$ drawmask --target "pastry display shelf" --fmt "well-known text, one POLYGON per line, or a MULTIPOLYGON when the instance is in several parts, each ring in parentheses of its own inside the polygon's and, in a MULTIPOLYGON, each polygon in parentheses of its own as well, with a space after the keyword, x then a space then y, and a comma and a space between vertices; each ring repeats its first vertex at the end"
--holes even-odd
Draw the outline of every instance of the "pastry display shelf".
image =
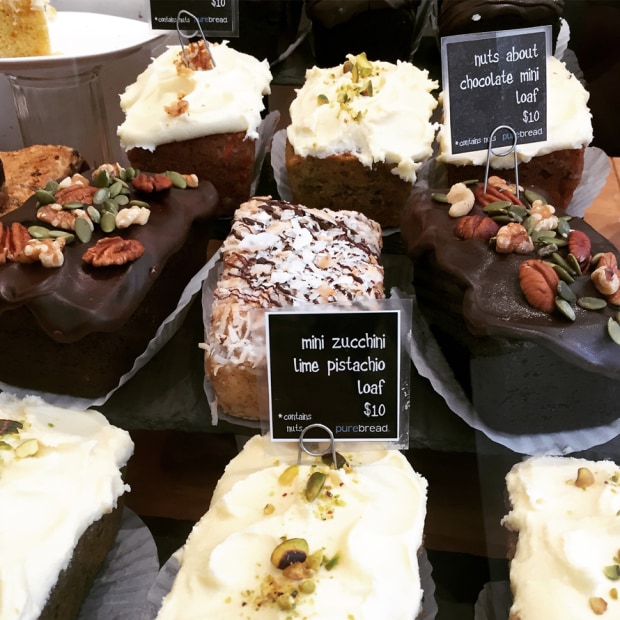
MULTIPOLYGON (((410 458, 415 467, 429 479, 430 489, 426 542, 427 548, 443 551, 455 551, 488 557, 505 558, 505 534, 499 522, 505 511, 503 495, 504 475, 521 456, 499 446, 490 446, 490 441, 476 432, 455 416, 450 417, 441 401, 412 368, 412 395, 419 395, 412 412, 410 458), (416 434, 416 407, 432 410, 436 424, 422 430, 427 437, 418 438, 416 434), (452 443, 445 438, 448 434, 458 440, 452 443)), ((226 424, 211 426, 208 411, 203 410, 200 429, 190 419, 182 430, 148 430, 142 425, 133 426, 138 449, 129 469, 134 481, 130 504, 139 514, 180 519, 195 519, 203 513, 209 503, 212 486, 228 461, 236 451, 235 436, 253 433, 257 430, 226 424)), ((620 158, 612 159, 608 180, 601 193, 586 213, 585 219, 620 247, 620 158)), ((197 348, 196 354, 199 359, 201 354, 197 348)))

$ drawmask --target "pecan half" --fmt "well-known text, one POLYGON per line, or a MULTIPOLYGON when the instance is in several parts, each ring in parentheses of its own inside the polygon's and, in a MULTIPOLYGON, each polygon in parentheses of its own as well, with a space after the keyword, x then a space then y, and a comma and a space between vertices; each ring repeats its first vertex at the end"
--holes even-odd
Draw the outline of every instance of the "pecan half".
POLYGON ((498 233, 499 226, 492 218, 478 214, 468 215, 461 217, 455 227, 455 233, 457 237, 464 240, 475 239, 482 239, 488 241, 498 233))
POLYGON ((62 205, 72 202, 80 202, 84 204, 89 205, 93 203, 93 197, 97 190, 97 187, 80 183, 76 183, 64 188, 62 188, 57 191, 55 195, 55 202, 62 205))
POLYGON ((137 190, 147 193, 151 193, 165 190, 172 187, 172 181, 167 175, 159 174, 149 175, 145 173, 141 173, 131 181, 133 187, 137 190))
POLYGON ((0 253, 0 264, 8 261, 24 263, 35 262, 24 254, 24 249, 32 237, 25 226, 18 222, 13 222, 10 227, 4 227, 0 238, 1 242, 0 253))
POLYGON ((568 251, 575 256, 581 268, 583 274, 586 272, 590 264, 591 256, 591 242, 589 236, 582 231, 576 230, 571 230, 568 235, 568 251))
POLYGON ((554 312, 559 277, 552 267, 541 260, 535 259, 531 259, 523 262, 519 267, 519 279, 521 289, 526 299, 530 305, 545 312, 550 313, 554 312))
MULTIPOLYGON (((54 228, 70 231, 75 230, 75 220, 77 219, 79 210, 70 210, 64 209, 58 204, 51 204, 40 207, 37 211, 36 216, 38 220, 48 223, 54 228)), ((82 210, 79 214, 85 214, 82 210)))
POLYGON ((116 265, 122 265, 137 259, 144 254, 144 246, 140 241, 131 239, 124 239, 118 236, 101 238, 92 246, 86 250, 82 257, 84 261, 97 267, 116 265))

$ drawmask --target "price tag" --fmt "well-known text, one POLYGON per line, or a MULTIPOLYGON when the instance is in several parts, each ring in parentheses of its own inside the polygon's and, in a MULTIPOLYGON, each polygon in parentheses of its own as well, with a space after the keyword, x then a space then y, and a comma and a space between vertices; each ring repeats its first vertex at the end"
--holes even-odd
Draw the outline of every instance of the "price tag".
POLYGON ((289 441, 298 439, 305 426, 321 423, 329 428, 337 441, 399 441, 400 435, 401 385, 400 311, 396 310, 379 311, 327 312, 305 314, 297 312, 269 312, 266 316, 266 327, 269 391, 269 407, 272 441, 289 441))
MULTIPOLYGON (((177 14, 182 10, 191 13, 198 21, 203 32, 206 37, 239 37, 239 0, 185 0, 181 3, 177 0, 150 0, 151 25, 154 30, 177 30, 177 14)), ((196 23, 192 20, 185 17, 179 25, 179 29, 183 30, 192 31, 196 29, 196 23)))
MULTIPOLYGON (((444 115, 451 132, 451 148, 453 154, 483 150, 487 150, 489 137, 495 127, 504 125, 515 129, 518 144, 544 142, 547 138, 547 61, 551 47, 551 26, 446 37, 441 39, 442 71, 444 90, 444 115)), ((492 146, 496 148, 510 146, 513 135, 498 133, 492 146)))

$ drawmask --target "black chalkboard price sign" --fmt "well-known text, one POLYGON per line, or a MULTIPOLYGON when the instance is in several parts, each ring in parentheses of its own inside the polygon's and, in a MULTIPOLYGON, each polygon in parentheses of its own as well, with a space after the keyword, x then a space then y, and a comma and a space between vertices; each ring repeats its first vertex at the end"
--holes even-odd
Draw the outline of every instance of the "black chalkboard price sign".
MULTIPOLYGON (((445 120, 450 125, 452 154, 488 149, 489 137, 495 128, 503 125, 511 127, 516 133, 518 143, 544 142, 547 138, 547 58, 550 50, 551 28, 545 26, 532 28, 445 37, 441 39, 443 87, 448 96, 444 99, 445 120)), ((493 148, 511 146, 514 139, 512 134, 498 131, 493 148)))
POLYGON ((337 441, 396 441, 400 436, 399 422, 400 402, 400 335, 399 312, 394 310, 318 313, 280 312, 267 313, 266 318, 271 429, 273 440, 289 441, 298 439, 304 427, 314 424, 322 424, 329 427, 337 441))
MULTIPOLYGON (((205 36, 218 37, 224 36, 235 37, 239 35, 238 17, 239 13, 238 0, 185 0, 181 3, 177 0, 150 0, 150 19, 152 28, 156 30, 176 30, 180 9, 196 17, 205 36)), ((178 26, 181 31, 196 31, 196 21, 183 15, 178 26)))

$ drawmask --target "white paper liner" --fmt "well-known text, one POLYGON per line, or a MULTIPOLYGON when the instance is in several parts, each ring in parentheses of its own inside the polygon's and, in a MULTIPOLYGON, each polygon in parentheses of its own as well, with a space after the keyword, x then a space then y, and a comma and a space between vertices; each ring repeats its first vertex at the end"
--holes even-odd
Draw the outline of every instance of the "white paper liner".
POLYGON ((115 542, 108 554, 104 564, 96 578, 86 600, 81 607, 78 620, 139 620, 145 607, 149 591, 158 575, 159 565, 156 545, 148 528, 134 512, 124 507, 121 525, 115 542))
POLYGON ((495 581, 486 583, 480 593, 474 607, 474 620, 508 620, 509 612, 512 602, 512 595, 508 581, 495 581))
MULTIPOLYGON (((163 598, 169 593, 180 566, 179 559, 180 549, 171 556, 163 565, 147 596, 147 604, 140 620, 154 620, 160 610, 163 598)), ((432 576, 432 566, 428 558, 426 551, 423 547, 418 553, 418 557, 421 583, 423 591, 423 608, 421 614, 412 620, 434 620, 438 614, 438 609, 435 597, 435 586, 432 576)))

